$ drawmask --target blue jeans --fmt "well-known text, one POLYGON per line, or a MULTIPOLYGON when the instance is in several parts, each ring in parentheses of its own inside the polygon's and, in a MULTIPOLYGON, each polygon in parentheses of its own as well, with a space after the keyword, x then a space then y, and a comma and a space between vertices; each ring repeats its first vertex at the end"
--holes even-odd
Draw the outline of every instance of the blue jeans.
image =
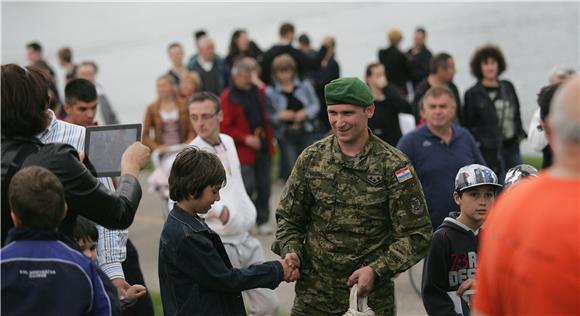
POLYGON ((253 165, 242 165, 241 168, 244 185, 247 192, 256 207, 257 215, 256 224, 259 225, 269 222, 270 211, 269 202, 271 191, 271 158, 266 151, 256 151, 256 163, 253 165))

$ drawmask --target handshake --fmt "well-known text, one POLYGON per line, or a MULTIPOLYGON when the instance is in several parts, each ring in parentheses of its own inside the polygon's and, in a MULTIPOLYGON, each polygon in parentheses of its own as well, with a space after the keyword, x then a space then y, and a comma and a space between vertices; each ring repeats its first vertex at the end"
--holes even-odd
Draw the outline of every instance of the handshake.
POLYGON ((289 282, 287 283, 294 282, 300 277, 300 270, 299 272, 300 264, 300 259, 296 253, 291 252, 287 254, 283 260, 279 260, 284 270, 284 281, 289 282))

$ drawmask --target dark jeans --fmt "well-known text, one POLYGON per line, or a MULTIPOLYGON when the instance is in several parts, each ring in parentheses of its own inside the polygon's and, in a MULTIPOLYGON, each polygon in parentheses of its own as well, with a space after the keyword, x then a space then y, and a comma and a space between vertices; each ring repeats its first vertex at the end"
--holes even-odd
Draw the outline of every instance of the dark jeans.
POLYGON ((522 160, 519 147, 519 144, 516 142, 512 144, 502 148, 501 153, 496 149, 481 149, 481 153, 489 168, 491 168, 498 177, 500 183, 503 184, 505 179, 505 175, 509 169, 517 165, 522 164, 522 160))
MULTIPOLYGON (((144 278, 140 268, 138 254, 137 250, 129 238, 126 245, 127 254, 126 259, 122 264, 126 282, 131 285, 136 284, 140 284, 145 286, 144 278)), ((154 314, 153 304, 148 290, 144 297, 140 298, 136 304, 122 311, 124 316, 153 316, 154 314)))
POLYGON ((271 158, 266 151, 258 151, 256 154, 256 163, 253 165, 242 165, 241 170, 245 188, 248 194, 252 198, 257 210, 257 215, 256 224, 259 225, 269 222, 270 211, 269 202, 271 190, 271 158))
POLYGON ((312 144, 314 138, 314 134, 305 132, 304 134, 293 136, 287 135, 278 139, 278 143, 280 148, 280 179, 287 180, 291 172, 298 157, 305 148, 312 144))

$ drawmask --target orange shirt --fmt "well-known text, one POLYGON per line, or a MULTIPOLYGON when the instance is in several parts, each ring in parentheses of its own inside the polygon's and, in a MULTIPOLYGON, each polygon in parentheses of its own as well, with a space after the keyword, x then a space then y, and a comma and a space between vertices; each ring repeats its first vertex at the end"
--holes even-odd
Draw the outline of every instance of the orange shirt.
POLYGON ((567 180, 557 179, 544 172, 536 179, 528 180, 517 184, 499 197, 486 222, 482 237, 477 274, 475 309, 486 314, 499 315, 580 315, 580 180, 567 180))

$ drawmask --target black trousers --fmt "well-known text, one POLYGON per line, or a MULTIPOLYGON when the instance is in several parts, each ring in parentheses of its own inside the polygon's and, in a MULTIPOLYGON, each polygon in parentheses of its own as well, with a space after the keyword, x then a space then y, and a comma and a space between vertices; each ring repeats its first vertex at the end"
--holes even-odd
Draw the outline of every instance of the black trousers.
MULTIPOLYGON (((122 264, 122 267, 125 275, 125 279, 130 285, 139 284, 146 286, 142 272, 139 263, 138 253, 137 250, 129 238, 126 245, 127 254, 126 259, 122 264)), ((154 316, 154 311, 153 304, 148 290, 146 295, 140 299, 136 304, 122 311, 124 316, 154 316)))

